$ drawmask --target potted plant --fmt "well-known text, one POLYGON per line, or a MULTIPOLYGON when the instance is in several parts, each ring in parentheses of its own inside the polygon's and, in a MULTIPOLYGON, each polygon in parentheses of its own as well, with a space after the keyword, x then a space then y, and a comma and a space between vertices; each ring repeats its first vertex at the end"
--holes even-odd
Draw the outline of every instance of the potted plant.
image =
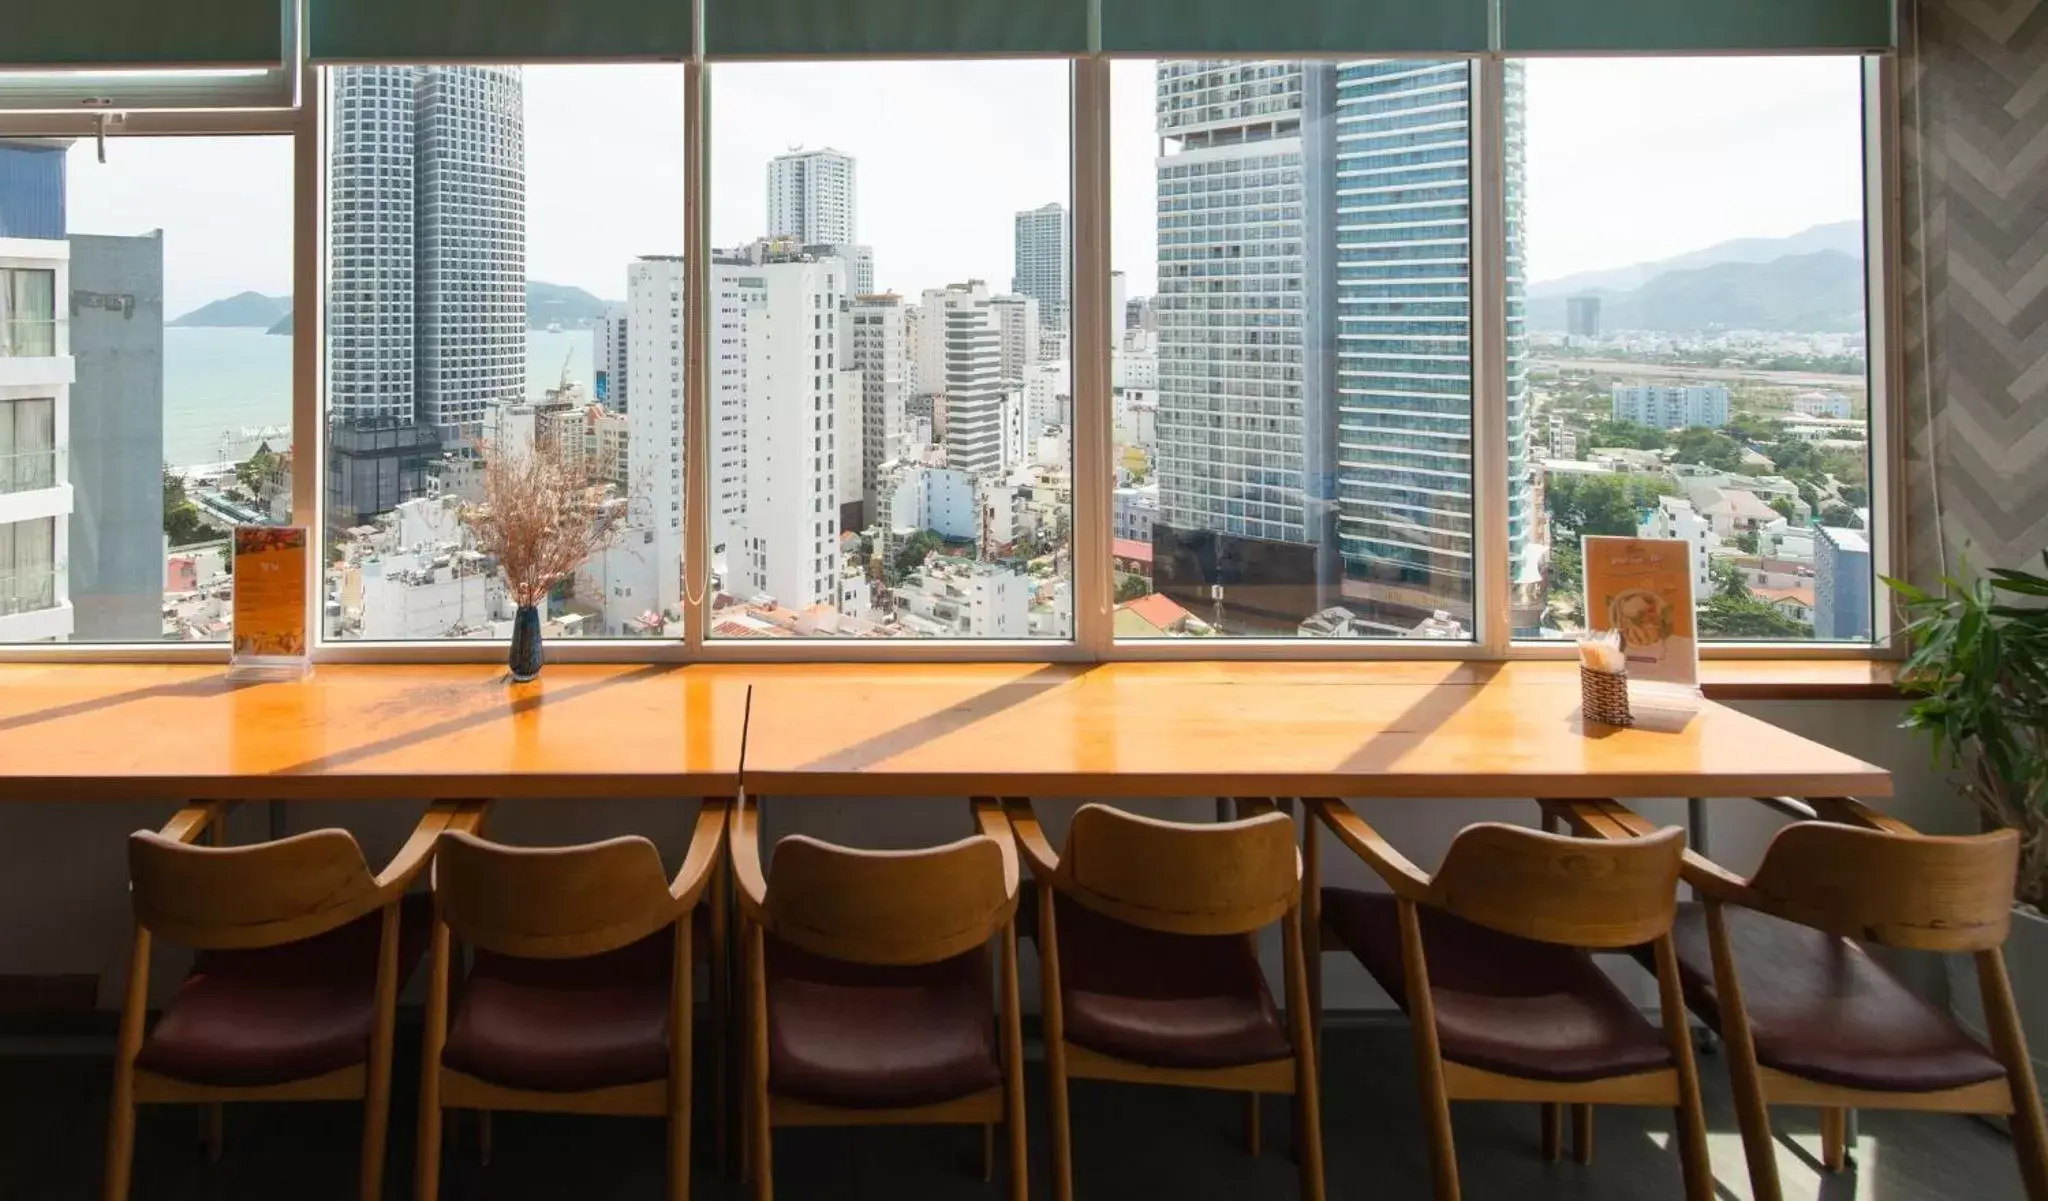
MULTIPOLYGON (((1904 725, 1928 733, 1937 761, 1955 771, 1958 785, 1987 825, 2015 829, 2023 838, 2013 925, 2006 955, 2017 1003, 2040 1080, 2048 1077, 2048 965, 2048 787, 2048 575, 1996 567, 1969 583, 1945 576, 1938 596, 1898 580, 1886 580, 1910 622, 1903 630, 1910 652, 1901 674, 1901 688, 1913 701, 1904 725)), ((1948 966, 1952 1009, 1963 1024, 1981 1038, 1985 1029, 1977 978, 1964 957, 1951 956, 1948 966)))
POLYGON ((481 501, 464 507, 462 515, 479 548, 497 561, 516 609, 509 657, 510 677, 515 682, 530 681, 539 674, 543 662, 539 606, 556 584, 570 576, 592 556, 609 546, 622 529, 621 510, 624 505, 604 484, 592 484, 587 473, 546 449, 498 440, 479 445, 481 501))

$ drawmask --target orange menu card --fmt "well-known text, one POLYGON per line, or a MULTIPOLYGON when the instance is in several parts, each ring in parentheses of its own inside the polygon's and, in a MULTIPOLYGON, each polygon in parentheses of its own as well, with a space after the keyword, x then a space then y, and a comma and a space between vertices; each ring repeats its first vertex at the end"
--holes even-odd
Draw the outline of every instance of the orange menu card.
POLYGON ((307 598, 308 531, 303 527, 240 525, 234 530, 233 584, 233 640, 231 678, 272 679, 302 676, 308 663, 307 598))
POLYGON ((1587 535, 1582 542, 1586 623, 1595 630, 1619 629, 1630 679, 1698 686, 1697 643, 1690 546, 1684 539, 1658 539, 1587 535))

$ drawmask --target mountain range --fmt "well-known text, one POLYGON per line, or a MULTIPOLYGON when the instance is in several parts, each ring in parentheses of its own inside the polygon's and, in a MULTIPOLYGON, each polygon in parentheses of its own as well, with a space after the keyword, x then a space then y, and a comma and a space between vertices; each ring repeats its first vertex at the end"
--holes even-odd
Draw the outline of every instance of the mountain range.
POLYGON ((1564 331, 1567 327, 1567 297, 1592 296, 1601 299, 1600 328, 1686 333, 1722 329, 1755 329, 1801 333, 1850 333, 1864 328, 1865 293, 1861 223, 1850 221, 1817 226, 1785 238, 1740 238, 1663 260, 1581 273, 1532 284, 1528 290, 1528 321, 1534 331, 1564 331))
MULTIPOLYGON (((249 291, 208 303, 165 324, 172 327, 216 327, 263 328, 270 334, 290 335, 292 308, 290 296, 269 296, 249 291)), ((612 304, 579 287, 530 280, 525 283, 528 328, 543 329, 558 324, 564 328, 589 328, 612 304)))

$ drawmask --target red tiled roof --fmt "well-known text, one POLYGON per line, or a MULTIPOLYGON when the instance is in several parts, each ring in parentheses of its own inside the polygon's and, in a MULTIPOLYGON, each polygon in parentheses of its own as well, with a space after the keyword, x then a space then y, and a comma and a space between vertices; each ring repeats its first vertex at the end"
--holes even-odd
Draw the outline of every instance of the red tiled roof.
POLYGON ((1114 558, 1150 563, 1153 559, 1153 547, 1151 543, 1130 539, 1118 538, 1113 540, 1112 554, 1114 558))
POLYGON ((1119 608, 1130 612, 1161 630, 1169 630, 1190 616, 1189 611, 1162 593, 1155 593, 1124 603, 1119 608))

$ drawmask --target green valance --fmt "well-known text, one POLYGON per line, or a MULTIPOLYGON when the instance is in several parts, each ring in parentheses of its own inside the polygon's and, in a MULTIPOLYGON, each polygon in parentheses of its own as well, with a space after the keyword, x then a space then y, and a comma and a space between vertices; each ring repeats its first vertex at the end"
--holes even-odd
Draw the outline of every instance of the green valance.
POLYGON ((150 68, 279 66, 284 56, 284 4, 279 0, 100 0, 89 4, 67 3, 62 0, 24 0, 8 4, 0 22, 0 67, 150 68))
POLYGON ((1101 0, 1102 49, 1115 53, 1168 55, 1265 54, 1277 57, 1323 52, 1361 55, 1470 54, 1488 50, 1490 0, 1101 0))
POLYGON ((504 62, 545 62, 553 60, 671 60, 685 58, 692 52, 692 9, 689 0, 309 0, 308 39, 310 56, 317 61, 504 62))
POLYGON ((1502 49, 1509 53, 1536 53, 1867 52, 1891 49, 1897 41, 1893 0, 1502 0, 1502 49))
POLYGON ((705 0, 707 55, 725 57, 939 56, 978 54, 1063 55, 1088 51, 1089 16, 1087 0, 705 0))

